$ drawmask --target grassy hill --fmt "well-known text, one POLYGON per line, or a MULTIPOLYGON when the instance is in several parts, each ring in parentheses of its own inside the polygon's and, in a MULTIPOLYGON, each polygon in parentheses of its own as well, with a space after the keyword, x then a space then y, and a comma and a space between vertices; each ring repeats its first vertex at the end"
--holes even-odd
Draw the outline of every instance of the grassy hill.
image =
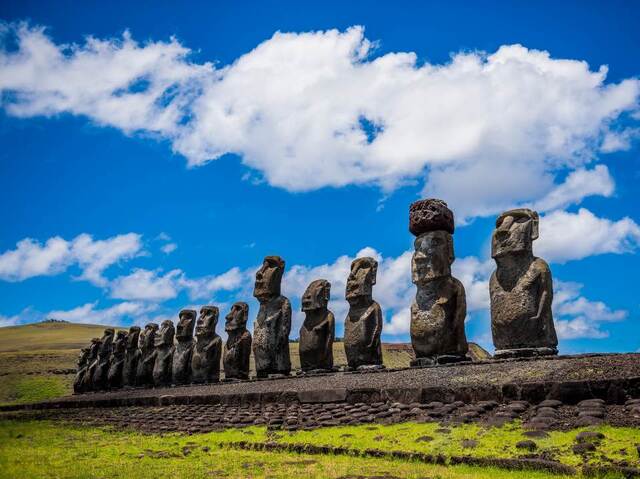
MULTIPOLYGON (((71 393, 73 371, 80 348, 89 344, 91 338, 100 336, 107 326, 58 322, 43 322, 33 324, 0 328, 0 403, 27 402, 47 399, 71 393)), ((402 343, 383 343, 383 357, 385 365, 390 368, 407 367, 413 357, 413 351, 410 344, 402 343)), ((346 365, 343 343, 334 343, 334 360, 336 365, 346 365)), ((488 358, 489 354, 476 344, 470 343, 470 354, 474 360, 488 358)), ((296 369, 300 364, 297 343, 290 343, 292 366, 296 369)))

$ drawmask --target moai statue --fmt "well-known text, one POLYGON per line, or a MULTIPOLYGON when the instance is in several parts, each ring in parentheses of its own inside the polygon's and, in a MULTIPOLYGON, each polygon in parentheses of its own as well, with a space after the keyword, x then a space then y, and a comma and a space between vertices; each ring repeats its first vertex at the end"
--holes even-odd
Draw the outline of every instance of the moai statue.
POLYGON ((136 326, 131 326, 127 335, 124 364, 122 378, 123 376, 123 386, 128 387, 132 387, 136 385, 137 366, 140 359, 141 353, 138 347, 140 332, 140 327, 136 326))
POLYGON ((127 333, 123 331, 118 331, 115 336, 108 374, 108 385, 109 389, 116 389, 122 387, 123 379, 123 372, 125 359, 125 355, 127 343, 127 333))
POLYGON ((113 341, 115 332, 111 327, 105 330, 101 339, 101 345, 98 351, 98 361, 94 372, 93 381, 93 390, 105 390, 108 386, 108 374, 109 368, 113 345, 113 341))
POLYGON ((319 279, 310 283, 302 297, 302 310, 307 315, 300 330, 299 343, 299 352, 302 371, 331 371, 333 367, 333 343, 335 335, 335 319, 333 313, 327 309, 331 285, 327 280, 319 279))
POLYGON ((89 366, 88 361, 89 363, 90 348, 82 348, 79 356, 77 362, 77 370, 73 385, 74 394, 78 394, 83 392, 83 380, 89 366))
POLYGON ((153 382, 155 386, 166 386, 171 384, 172 378, 172 372, 175 330, 173 322, 169 320, 165 320, 161 324, 159 331, 155 334, 155 340, 153 376, 153 382))
POLYGON ((444 201, 433 199, 415 201, 410 207, 410 230, 416 237, 414 244, 415 251, 412 260, 412 280, 417 288, 416 298, 411 307, 410 335, 416 358, 410 365, 415 366, 439 364, 471 360, 467 355, 468 345, 465 333, 466 301, 465 289, 461 282, 451 275, 451 266, 455 258, 453 244, 454 221, 453 214, 444 201))
POLYGON ((225 331, 229 335, 224 348, 223 363, 224 367, 225 379, 243 379, 245 380, 249 378, 251 346, 252 346, 252 338, 250 333, 246 327, 248 316, 248 305, 244 302, 235 302, 225 320, 225 331))
POLYGON ((184 309, 179 312, 179 320, 176 329, 176 336, 177 344, 173 353, 172 378, 173 384, 186 384, 190 382, 192 353, 195 345, 193 335, 197 315, 196 310, 184 309))
POLYGON ((551 310, 553 292, 550 268, 544 260, 533 256, 532 243, 539 235, 539 218, 537 213, 528 209, 515 209, 503 213, 498 217, 492 239, 492 256, 496 262, 497 267, 490 279, 491 321, 493 340, 496 350, 494 357, 498 358, 557 354, 557 338, 551 310))
POLYGON ((93 391, 93 379, 96 369, 98 365, 98 353, 101 346, 101 342, 100 338, 93 338, 90 345, 89 350, 89 354, 87 362, 87 369, 82 380, 82 392, 93 391))
POLYGON ((147 386, 152 386, 154 382, 153 372, 156 358, 155 349, 155 343, 156 335, 159 329, 158 325, 154 323, 148 323, 140 334, 138 340, 139 359, 137 365, 135 385, 144 387, 147 386))
POLYGON ((266 378, 269 374, 288 375, 291 368, 289 352, 289 335, 291 327, 291 306, 289 300, 280 294, 281 282, 285 266, 284 260, 277 256, 266 256, 262 266, 257 272, 254 290, 254 295, 260 303, 260 307, 254 326, 253 350, 257 376, 266 378))
POLYGON ((194 383, 218 382, 220 375, 220 365, 222 349, 222 341, 219 335, 215 331, 219 316, 219 309, 215 306, 203 306, 200 310, 200 314, 196 324, 195 335, 197 340, 192 354, 191 363, 191 381, 194 383))
POLYGON ((344 346, 349 369, 377 369, 383 367, 381 344, 380 340, 383 322, 382 311, 379 305, 372 297, 372 288, 376 281, 378 263, 375 259, 368 257, 362 257, 353 261, 351 265, 351 271, 346 284, 346 299, 350 305, 348 314, 345 321, 344 346))

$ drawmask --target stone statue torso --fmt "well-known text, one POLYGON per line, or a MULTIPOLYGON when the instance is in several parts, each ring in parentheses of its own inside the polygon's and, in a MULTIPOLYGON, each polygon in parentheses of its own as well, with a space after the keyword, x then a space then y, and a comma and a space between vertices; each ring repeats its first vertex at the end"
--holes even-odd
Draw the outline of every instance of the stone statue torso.
POLYGON ((261 303, 255 325, 253 343, 253 349, 257 372, 278 373, 288 373, 290 369, 289 345, 288 340, 291 324, 291 308, 289 300, 283 296, 279 296, 269 301, 261 303))
POLYGON ((420 285, 418 289, 415 302, 411 305, 411 331, 412 345, 418 357, 427 356, 435 356, 444 354, 459 355, 465 355, 468 349, 466 339, 464 335, 464 317, 458 318, 459 301, 465 301, 463 286, 458 280, 450 276, 445 276, 420 285))
POLYGON ((350 308, 345 323, 345 335, 344 339, 345 351, 349 366, 353 368, 363 365, 382 365, 382 357, 380 337, 381 331, 380 325, 382 321, 382 314, 380 306, 373 300, 371 304, 364 308, 350 308))
POLYGON ((158 386, 171 384, 172 376, 172 368, 174 347, 172 346, 163 345, 163 346, 156 347, 154 352, 155 362, 153 368, 153 383, 158 386))
POLYGON ((252 339, 250 332, 245 329, 240 332, 230 332, 228 339, 225 345, 223 361, 225 374, 225 378, 248 379, 250 364, 250 358, 252 339))
POLYGON ((125 357, 123 369, 123 386, 133 386, 136 384, 136 380, 138 365, 141 355, 141 351, 137 348, 133 349, 127 349, 125 353, 125 357))
POLYGON ((300 360, 302 369, 329 369, 333 368, 333 360, 332 341, 334 334, 332 327, 332 322, 328 321, 333 318, 333 314, 329 311, 325 311, 324 315, 311 319, 307 316, 300 330, 299 345, 300 360))
POLYGON ((193 350, 191 361, 191 378, 192 382, 200 383, 207 382, 215 382, 219 380, 222 342, 219 335, 215 335, 213 338, 207 341, 198 339, 193 350))
POLYGON ((190 382, 192 353, 194 349, 194 342, 192 338, 186 341, 178 341, 173 353, 172 368, 172 378, 173 384, 184 384, 190 382))
POLYGON ((542 293, 552 294, 550 269, 545 261, 539 258, 534 258, 527 269, 522 275, 513 270, 499 267, 492 275, 490 282, 492 328, 494 343, 497 349, 506 349, 528 347, 549 346, 550 342, 557 344, 551 316, 551 298, 548 299, 548 306, 544 307, 540 319, 535 318, 538 313, 542 293), (550 321, 552 328, 547 328, 550 321))

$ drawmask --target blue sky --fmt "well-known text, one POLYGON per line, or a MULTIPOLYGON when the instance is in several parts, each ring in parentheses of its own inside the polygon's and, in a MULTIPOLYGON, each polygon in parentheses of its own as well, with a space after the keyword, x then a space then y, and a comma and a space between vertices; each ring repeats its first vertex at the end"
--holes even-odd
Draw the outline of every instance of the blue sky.
MULTIPOLYGON (((340 336, 346 307, 342 297, 349 263, 358 254, 376 255, 381 264, 375 295, 385 311, 384 340, 407 341, 409 318, 407 308, 415 291, 408 272, 413 239, 408 230, 408 205, 419 198, 435 196, 446 200, 456 213, 454 274, 466 285, 469 308, 466 336, 490 348, 487 280, 494 266, 489 256, 489 239, 497 213, 513 206, 532 206, 543 215, 536 253, 549 261, 555 281, 555 317, 563 352, 638 350, 640 306, 635 275, 640 266, 639 160, 640 101, 640 7, 630 2, 517 4, 513 2, 463 3, 394 2, 384 6, 361 2, 265 2, 226 4, 157 2, 132 6, 116 2, 5 2, 0 5, 0 197, 3 207, 0 240, 0 325, 24 324, 52 316, 73 321, 125 325, 176 317, 180 307, 217 303, 225 315, 233 301, 251 299, 252 275, 264 255, 279 254, 288 262, 283 291, 299 310, 299 297, 310 280, 323 277, 332 281, 332 304, 340 336)), ((296 337, 302 315, 297 312, 291 336, 296 337)), ((250 319, 257 313, 257 303, 250 301, 250 319)))

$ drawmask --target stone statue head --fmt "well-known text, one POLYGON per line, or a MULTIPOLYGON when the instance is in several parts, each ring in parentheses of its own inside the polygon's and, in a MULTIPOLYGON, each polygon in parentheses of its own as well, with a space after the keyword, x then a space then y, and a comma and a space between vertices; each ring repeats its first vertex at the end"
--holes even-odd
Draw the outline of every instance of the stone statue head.
POLYGON ((120 353, 124 353, 127 343, 127 332, 120 330, 116 333, 113 345, 113 350, 116 354, 120 353))
POLYGON ((192 339, 197 316, 196 310, 186 309, 182 309, 179 314, 179 320, 177 324, 176 331, 176 339, 179 341, 192 339))
POLYGON ((161 324, 159 331, 155 335, 155 347, 172 346, 174 341, 175 332, 174 323, 170 320, 164 320, 161 324))
POLYGON ((346 300, 364 296, 367 297, 372 297, 372 288, 376 281, 377 270, 378 264, 376 260, 370 257, 362 257, 353 261, 351 265, 351 269, 346 286, 346 300))
POLYGON ((207 305, 202 307, 201 307, 199 316, 196 325, 195 333, 197 338, 207 338, 215 336, 215 331, 219 316, 219 311, 218 307, 211 305, 207 305))
POLYGON ((91 343, 89 347, 89 358, 90 360, 94 360, 98 357, 98 353, 101 346, 101 342, 100 338, 92 338, 91 343))
POLYGON ((248 317, 248 304, 244 302, 235 302, 230 311, 225 318, 225 331, 229 332, 237 330, 242 330, 246 329, 246 325, 248 317))
POLYGON ((79 369, 86 366, 88 362, 90 355, 90 347, 86 348, 82 348, 78 359, 77 364, 79 369))
POLYGON ((284 260, 278 256, 265 256, 262 267, 257 271, 253 295, 260 301, 267 301, 280 295, 281 282, 285 266, 284 260))
POLYGON ((496 219, 496 228, 493 233, 492 238, 492 257, 497 258, 515 253, 532 252, 532 241, 538 238, 539 230, 539 216, 537 212, 525 208, 509 210, 503 213, 496 219))
POLYGON ((98 353, 99 357, 106 358, 111 354, 115 332, 113 328, 108 328, 104 330, 103 335, 101 339, 101 345, 98 353))
POLYGON ((452 235, 446 231, 438 230, 425 233, 417 237, 414 243, 415 251, 412 258, 412 280, 414 284, 452 275, 451 274, 451 265, 455 259, 454 252, 452 235))
POLYGON ((330 297, 330 291, 331 285, 328 280, 319 279, 311 282, 304 293, 301 299, 302 311, 309 311, 327 308, 330 297))
POLYGON ((156 323, 148 323, 140 334, 138 340, 138 344, 139 348, 143 351, 151 351, 155 345, 155 337, 157 332, 159 328, 156 323))
POLYGON ((126 346, 127 350, 135 350, 138 346, 139 339, 140 333, 140 327, 136 326, 131 326, 128 333, 127 338, 127 342, 126 346))

